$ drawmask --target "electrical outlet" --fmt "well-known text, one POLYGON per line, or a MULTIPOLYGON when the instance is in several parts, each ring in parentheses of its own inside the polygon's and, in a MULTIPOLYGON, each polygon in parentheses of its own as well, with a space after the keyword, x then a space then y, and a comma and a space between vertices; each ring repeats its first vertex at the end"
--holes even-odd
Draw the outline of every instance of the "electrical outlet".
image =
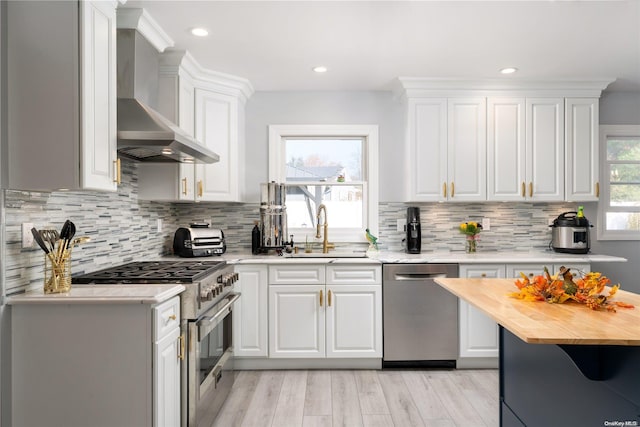
POLYGON ((405 231, 406 221, 406 219, 397 219, 397 226, 396 231, 401 232, 405 231))
POLYGON ((489 231, 491 227, 490 218, 483 218, 481 223, 483 231, 489 231))
POLYGON ((34 238, 32 233, 31 230, 34 226, 34 224, 32 223, 22 223, 22 248, 32 248, 34 244, 34 238))
POLYGON ((160 218, 158 218, 157 221, 157 232, 162 232, 163 230, 163 220, 160 218))

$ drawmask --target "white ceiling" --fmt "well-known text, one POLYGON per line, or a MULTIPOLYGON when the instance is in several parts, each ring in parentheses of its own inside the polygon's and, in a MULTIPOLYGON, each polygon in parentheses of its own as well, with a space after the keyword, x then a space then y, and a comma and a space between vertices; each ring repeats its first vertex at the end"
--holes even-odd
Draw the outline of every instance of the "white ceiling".
POLYGON ((188 50, 204 68, 246 78, 259 91, 300 90, 389 90, 396 77, 542 79, 571 79, 616 78, 607 91, 640 91, 640 0, 515 1, 214 1, 134 0, 126 3, 124 7, 144 8, 175 42, 175 48, 188 50), (210 35, 205 38, 192 37, 188 29, 197 26, 208 28, 210 35), (497 70, 507 66, 517 67, 520 71, 512 76, 501 76, 497 70), (310 68, 323 64, 330 69, 326 74, 315 74, 310 68))

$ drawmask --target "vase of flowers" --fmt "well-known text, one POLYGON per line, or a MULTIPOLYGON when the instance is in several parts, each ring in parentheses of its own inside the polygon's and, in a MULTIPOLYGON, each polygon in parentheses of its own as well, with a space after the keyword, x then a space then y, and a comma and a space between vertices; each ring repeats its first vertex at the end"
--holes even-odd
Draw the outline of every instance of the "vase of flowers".
POLYGON ((466 253, 475 253, 477 250, 477 243, 479 239, 479 234, 482 230, 482 226, 480 223, 469 221, 470 222, 461 223, 459 227, 459 231, 466 236, 465 249, 466 253))

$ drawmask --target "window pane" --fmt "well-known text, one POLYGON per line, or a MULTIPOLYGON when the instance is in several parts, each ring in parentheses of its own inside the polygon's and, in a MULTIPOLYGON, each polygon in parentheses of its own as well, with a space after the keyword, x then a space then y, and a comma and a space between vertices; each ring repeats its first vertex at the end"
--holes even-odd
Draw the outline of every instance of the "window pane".
POLYGON ((611 182, 636 183, 640 184, 640 164, 613 164, 610 166, 611 170, 611 176, 610 178, 611 182))
POLYGON ((640 138, 609 138, 607 141, 607 160, 640 160, 640 138))
POLYGON ((286 200, 288 228, 309 228, 315 232, 317 207, 323 203, 326 207, 329 230, 339 228, 363 228, 362 200, 363 190, 362 186, 338 185, 334 186, 292 185, 287 187, 287 193, 286 200))
POLYGON ((640 231, 640 212, 606 212, 606 226, 607 230, 617 230, 640 231))
POLYGON ((612 183, 610 190, 610 206, 640 206, 640 185, 615 185, 612 183))
POLYGON ((364 181, 362 172, 363 152, 363 142, 362 138, 354 139, 285 139, 286 181, 325 181, 330 182, 343 181, 364 181), (342 175, 341 179, 337 178, 342 175))

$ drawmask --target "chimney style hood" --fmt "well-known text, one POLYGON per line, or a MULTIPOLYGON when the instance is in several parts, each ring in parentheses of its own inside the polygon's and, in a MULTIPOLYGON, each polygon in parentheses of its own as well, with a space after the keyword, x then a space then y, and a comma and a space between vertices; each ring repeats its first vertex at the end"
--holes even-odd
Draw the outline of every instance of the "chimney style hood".
POLYGON ((213 163, 219 161, 219 156, 199 143, 192 137, 148 105, 155 105, 157 100, 158 76, 158 56, 156 51, 146 39, 134 29, 117 29, 117 138, 119 155, 141 162, 170 163, 180 162, 185 163, 213 163))

